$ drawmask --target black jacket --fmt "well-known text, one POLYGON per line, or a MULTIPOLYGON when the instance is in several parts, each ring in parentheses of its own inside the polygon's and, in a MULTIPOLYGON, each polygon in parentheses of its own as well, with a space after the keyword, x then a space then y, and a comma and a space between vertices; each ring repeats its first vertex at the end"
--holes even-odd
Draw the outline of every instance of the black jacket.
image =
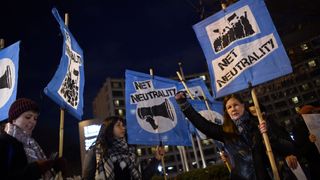
MULTIPOLYGON (((209 137, 219 141, 223 142, 232 162, 231 179, 258 179, 260 180, 271 179, 270 172, 269 160, 268 159, 265 148, 263 144, 262 136, 258 128, 258 122, 256 118, 250 115, 250 119, 246 121, 246 126, 249 127, 240 133, 234 135, 224 132, 222 126, 214 124, 210 122, 204 118, 197 112, 196 112, 188 102, 180 102, 179 103, 183 112, 188 119, 193 123, 195 127, 201 131, 209 137)), ((276 139, 271 141, 271 147, 278 146, 276 149, 281 151, 277 152, 277 154, 284 157, 293 153, 294 151, 294 146, 290 143, 288 143, 284 140, 280 142, 276 139)))
POLYGON ((41 178, 41 173, 39 168, 36 162, 32 163, 28 163, 26 155, 23 146, 23 144, 13 137, 5 133, 4 133, 0 135, 0 171, 1 179, 7 180, 8 179, 13 180, 28 179, 32 180, 33 179, 37 179, 41 178))

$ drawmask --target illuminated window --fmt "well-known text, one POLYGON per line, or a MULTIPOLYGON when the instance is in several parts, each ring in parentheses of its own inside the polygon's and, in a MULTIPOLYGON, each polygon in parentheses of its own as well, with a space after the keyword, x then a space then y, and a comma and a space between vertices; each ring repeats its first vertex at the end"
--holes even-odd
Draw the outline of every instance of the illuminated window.
POLYGON ((121 109, 119 109, 118 112, 119 116, 123 116, 124 115, 124 111, 121 109))
POLYGON ((138 148, 137 151, 138 156, 141 156, 142 154, 142 152, 140 148, 138 148))
POLYGON ((206 80, 206 76, 205 75, 201 75, 200 78, 201 78, 205 81, 206 80))
POLYGON ((120 103, 119 100, 114 100, 114 102, 115 106, 119 106, 120 103))
POLYGON ((310 48, 306 45, 308 44, 301 44, 300 47, 303 51, 308 50, 310 48))
POLYGON ((295 111, 298 112, 300 111, 300 107, 295 107, 295 111))
POLYGON ((309 89, 309 85, 307 84, 303 84, 302 86, 303 90, 308 90, 309 89))
POLYGON ((210 141, 208 140, 204 140, 201 142, 205 145, 209 145, 210 143, 210 141))
POLYGON ((311 68, 316 67, 316 63, 315 60, 312 60, 308 62, 309 67, 311 68))
POLYGON ((296 104, 300 102, 299 101, 298 97, 294 97, 290 99, 292 100, 292 102, 296 104))

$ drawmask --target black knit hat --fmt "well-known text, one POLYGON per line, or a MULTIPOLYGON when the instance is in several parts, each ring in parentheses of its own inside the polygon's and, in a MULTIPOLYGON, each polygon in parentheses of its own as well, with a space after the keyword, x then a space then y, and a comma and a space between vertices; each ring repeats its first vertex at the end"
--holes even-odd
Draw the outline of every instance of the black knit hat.
POLYGON ((25 98, 21 98, 19 99, 18 99, 14 102, 13 103, 10 107, 9 112, 9 116, 8 121, 11 122, 15 119, 16 119, 23 113, 27 111, 32 111, 39 112, 39 107, 37 103, 32 100, 25 98))

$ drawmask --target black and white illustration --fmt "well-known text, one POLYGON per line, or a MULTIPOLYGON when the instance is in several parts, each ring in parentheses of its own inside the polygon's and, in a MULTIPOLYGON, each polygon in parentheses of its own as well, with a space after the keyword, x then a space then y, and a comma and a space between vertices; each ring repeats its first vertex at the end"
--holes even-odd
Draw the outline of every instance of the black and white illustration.
POLYGON ((14 64, 12 60, 7 58, 4 58, 0 60, 0 108, 4 106, 11 96, 13 92, 15 84, 15 68, 14 64))
POLYGON ((217 53, 221 51, 233 43, 240 39, 243 39, 260 33, 260 30, 249 6, 245 6, 225 16, 211 24, 206 27, 206 30, 208 35, 214 52, 217 53))
POLYGON ((152 80, 148 80, 146 81, 138 81, 134 82, 134 87, 137 93, 130 94, 130 104, 136 104, 136 108, 134 112, 139 125, 145 130, 152 133, 161 133, 166 132, 174 128, 177 124, 177 117, 175 109, 170 99, 172 99, 177 91, 176 92, 176 87, 168 88, 160 88, 158 89, 154 87, 152 80))
POLYGON ((66 39, 65 44, 65 51, 66 55, 68 58, 68 66, 67 70, 66 75, 58 91, 58 93, 65 101, 66 102, 76 110, 79 103, 80 87, 80 67, 82 64, 81 60, 82 58, 79 54, 72 49, 71 43, 71 39, 68 32, 65 29, 65 35, 66 39))
POLYGON ((163 100, 165 101, 160 104, 151 106, 152 107, 138 107, 137 110, 137 114, 139 118, 137 118, 144 122, 140 124, 145 129, 150 129, 150 127, 151 127, 153 131, 157 131, 162 131, 164 127, 162 124, 161 130, 160 129, 159 127, 160 123, 168 121, 170 121, 166 123, 170 123, 175 124, 176 122, 175 111, 171 104, 169 100, 165 99, 163 100))

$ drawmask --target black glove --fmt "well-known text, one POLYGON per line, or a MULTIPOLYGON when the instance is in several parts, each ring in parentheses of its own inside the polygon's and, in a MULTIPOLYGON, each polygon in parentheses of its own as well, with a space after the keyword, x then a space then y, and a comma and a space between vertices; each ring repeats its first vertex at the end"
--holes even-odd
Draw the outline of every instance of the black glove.
POLYGON ((61 157, 60 157, 54 160, 54 162, 53 167, 52 167, 55 171, 56 172, 62 172, 62 176, 65 176, 67 172, 67 162, 65 158, 61 157))
POLYGON ((187 100, 187 97, 185 92, 184 91, 180 91, 175 95, 175 99, 178 104, 180 107, 182 111, 186 110, 190 105, 187 100))
POLYGON ((55 162, 53 161, 55 160, 40 160, 35 162, 37 163, 37 164, 40 170, 41 174, 45 174, 44 173, 52 168, 55 162))

